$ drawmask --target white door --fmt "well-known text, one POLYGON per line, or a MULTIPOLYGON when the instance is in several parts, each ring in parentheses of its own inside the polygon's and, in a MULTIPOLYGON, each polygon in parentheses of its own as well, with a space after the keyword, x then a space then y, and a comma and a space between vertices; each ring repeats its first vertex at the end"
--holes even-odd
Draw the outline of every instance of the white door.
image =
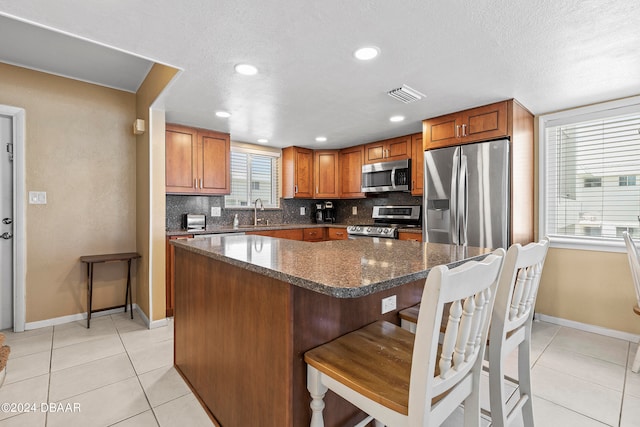
POLYGON ((12 118, 0 114, 0 330, 11 328, 13 324, 13 227, 13 179, 12 156, 13 149, 12 140, 12 118))

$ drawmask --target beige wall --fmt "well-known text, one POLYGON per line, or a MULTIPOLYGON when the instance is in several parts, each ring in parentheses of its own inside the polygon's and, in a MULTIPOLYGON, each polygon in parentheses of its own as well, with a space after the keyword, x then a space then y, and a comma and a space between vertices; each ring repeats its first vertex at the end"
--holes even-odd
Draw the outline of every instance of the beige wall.
POLYGON ((637 315, 633 313, 632 308, 636 303, 634 290, 626 253, 618 253, 561 249, 550 249, 545 264, 535 311, 543 314, 629 333, 640 334, 640 322, 637 315))
POLYGON ((142 285, 138 287, 137 298, 138 304, 151 321, 165 318, 166 309, 165 294, 165 227, 164 140, 164 113, 156 110, 150 118, 150 108, 177 73, 177 69, 155 63, 136 95, 136 111, 137 117, 145 120, 147 130, 143 134, 137 136, 136 147, 137 151, 136 164, 137 197, 136 234, 137 248, 142 257, 138 274, 138 280, 142 285))
MULTIPOLYGON (((77 260, 81 255, 136 251, 136 142, 131 130, 136 111, 136 99, 134 94, 67 79, 0 63, 0 103, 26 109, 26 191, 47 191, 47 205, 26 205, 27 258, 26 263, 26 321, 31 322, 86 312, 86 267, 77 260)), ((117 305, 124 303, 126 263, 115 263, 95 266, 94 308, 117 305)))

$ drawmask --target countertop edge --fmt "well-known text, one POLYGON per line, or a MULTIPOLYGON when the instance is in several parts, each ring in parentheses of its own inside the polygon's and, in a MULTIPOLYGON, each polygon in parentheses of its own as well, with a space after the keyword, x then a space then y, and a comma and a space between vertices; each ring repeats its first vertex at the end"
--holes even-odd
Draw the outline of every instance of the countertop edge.
MULTIPOLYGON (((173 240, 172 244, 188 251, 232 265, 288 283, 301 288, 310 290, 333 297, 340 298, 356 298, 372 294, 397 287, 414 281, 427 279, 430 269, 420 271, 406 275, 400 276, 363 286, 352 288, 338 288, 306 279, 304 278, 257 265, 249 262, 239 260, 192 246, 179 240, 173 240)), ((480 261, 490 254, 481 254, 470 258, 446 264, 447 268, 454 268, 469 261, 480 261)), ((311 245, 316 245, 319 243, 301 242, 311 245)))

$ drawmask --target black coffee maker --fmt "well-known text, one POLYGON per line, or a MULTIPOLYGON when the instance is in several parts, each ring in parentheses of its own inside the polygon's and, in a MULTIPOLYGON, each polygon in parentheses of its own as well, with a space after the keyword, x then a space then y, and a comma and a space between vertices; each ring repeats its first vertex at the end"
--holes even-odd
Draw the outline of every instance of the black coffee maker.
POLYGON ((323 205, 323 222, 328 223, 335 223, 336 219, 335 216, 335 212, 332 201, 326 201, 323 205))

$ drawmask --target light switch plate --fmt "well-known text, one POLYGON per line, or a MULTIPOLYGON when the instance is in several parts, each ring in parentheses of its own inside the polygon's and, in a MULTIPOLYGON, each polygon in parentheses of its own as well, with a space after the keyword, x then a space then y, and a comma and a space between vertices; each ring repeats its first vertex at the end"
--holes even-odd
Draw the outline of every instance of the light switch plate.
POLYGON ((300 215, 305 215, 306 213, 306 207, 300 207, 300 215))
POLYGON ((46 192, 29 191, 29 204, 46 204, 47 202, 46 196, 46 192))
POLYGON ((358 212, 357 206, 353 206, 352 209, 352 215, 357 215, 357 210, 358 212))
POLYGON ((221 215, 221 207, 211 207, 211 216, 214 217, 220 217, 221 215))

